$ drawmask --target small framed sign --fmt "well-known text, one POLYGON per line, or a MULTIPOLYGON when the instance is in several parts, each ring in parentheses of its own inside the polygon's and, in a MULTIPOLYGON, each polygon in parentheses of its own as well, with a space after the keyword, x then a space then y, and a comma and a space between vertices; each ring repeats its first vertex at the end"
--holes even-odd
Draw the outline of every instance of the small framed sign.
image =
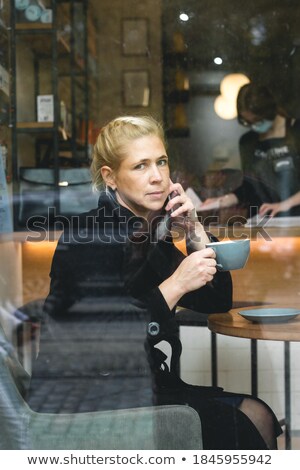
POLYGON ((148 18, 124 18, 122 21, 122 51, 124 55, 131 56, 141 55, 145 56, 148 55, 149 49, 149 45, 148 18))
POLYGON ((37 96, 37 121, 40 122, 53 122, 54 120, 54 106, 53 95, 41 95, 37 96))
POLYGON ((150 100, 150 89, 149 72, 146 70, 129 70, 123 72, 123 92, 124 104, 125 106, 148 107, 150 100))

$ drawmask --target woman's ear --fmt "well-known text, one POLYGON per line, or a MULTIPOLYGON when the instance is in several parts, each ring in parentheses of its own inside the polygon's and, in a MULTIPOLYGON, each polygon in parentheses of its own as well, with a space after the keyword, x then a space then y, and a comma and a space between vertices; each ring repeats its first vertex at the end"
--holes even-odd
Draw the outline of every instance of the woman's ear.
POLYGON ((116 188, 116 186, 114 174, 113 170, 109 167, 108 166, 104 166, 102 167, 101 168, 101 174, 106 186, 110 187, 113 190, 117 189, 116 188))

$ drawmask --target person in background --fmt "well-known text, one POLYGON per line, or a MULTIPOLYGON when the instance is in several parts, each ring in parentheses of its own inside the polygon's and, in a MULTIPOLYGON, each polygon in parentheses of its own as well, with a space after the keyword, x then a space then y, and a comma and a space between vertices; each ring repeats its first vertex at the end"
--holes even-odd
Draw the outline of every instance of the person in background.
POLYGON ((207 199, 203 204, 201 209, 205 211, 205 206, 214 202, 218 202, 220 208, 233 206, 239 204, 246 206, 249 210, 248 215, 255 215, 255 211, 261 216, 267 214, 271 216, 300 215, 300 120, 290 118, 277 103, 274 96, 268 88, 254 83, 250 83, 241 87, 237 99, 238 122, 250 130, 240 138, 239 146, 243 176, 242 185, 232 192, 217 198, 207 199))
MULTIPOLYGON (((102 128, 95 145, 92 166, 92 174, 95 186, 100 191, 98 208, 81 215, 76 223, 80 230, 76 233, 74 225, 72 237, 62 234, 52 263, 50 291, 45 303, 45 312, 51 317, 52 332, 54 322, 60 322, 64 330, 62 345, 55 347, 56 361, 64 361, 64 368, 79 367, 78 362, 86 361, 84 355, 76 362, 72 354, 65 355, 63 348, 67 333, 71 336, 70 322, 75 315, 81 315, 81 331, 88 331, 88 317, 99 318, 98 344, 93 351, 94 373, 97 377, 93 391, 93 410, 123 408, 156 405, 188 404, 200 414, 205 449, 275 449, 281 429, 273 412, 263 401, 248 395, 225 392, 222 388, 197 386, 186 383, 178 376, 178 370, 181 347, 176 320, 176 309, 178 305, 204 313, 227 312, 232 306, 232 283, 230 273, 217 271, 214 250, 205 247, 213 237, 206 233, 196 216, 194 206, 181 185, 170 180, 169 160, 162 126, 151 117, 120 116, 102 128), (183 225, 186 221, 193 234, 192 249, 187 256, 177 249, 172 240, 176 220, 183 225), (146 376, 146 369, 138 343, 131 349, 131 342, 137 339, 133 329, 138 323, 145 334, 142 341, 151 372, 151 396, 146 382, 140 380, 140 374, 146 376), (116 318, 123 319, 122 328, 113 328, 114 337, 119 339, 109 347, 108 334, 116 318), (170 343, 172 354, 169 367, 164 353, 158 348, 161 341, 170 343), (114 374, 111 370, 110 355, 115 361, 114 374), (117 374, 117 362, 121 362, 119 380, 117 374)), ((53 360, 49 356, 44 358, 43 375, 53 360)), ((66 369, 58 380, 70 379, 66 369)), ((84 338, 82 333, 76 345, 78 349, 84 338)), ((44 352, 42 339, 39 353, 44 352)))

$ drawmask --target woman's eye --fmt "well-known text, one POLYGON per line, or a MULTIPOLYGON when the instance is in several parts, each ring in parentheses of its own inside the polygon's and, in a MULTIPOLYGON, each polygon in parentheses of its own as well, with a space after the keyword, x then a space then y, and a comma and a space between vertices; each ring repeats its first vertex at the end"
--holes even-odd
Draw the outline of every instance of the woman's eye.
POLYGON ((164 166, 168 165, 168 160, 166 159, 162 159, 160 160, 159 160, 157 164, 159 165, 157 166, 164 166))
POLYGON ((145 163, 143 163, 136 165, 134 168, 134 169, 139 170, 146 168, 145 167, 145 163))

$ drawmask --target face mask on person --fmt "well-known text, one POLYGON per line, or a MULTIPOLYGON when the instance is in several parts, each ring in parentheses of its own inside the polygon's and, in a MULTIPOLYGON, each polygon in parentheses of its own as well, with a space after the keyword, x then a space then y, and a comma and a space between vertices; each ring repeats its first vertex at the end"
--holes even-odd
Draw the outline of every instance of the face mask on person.
POLYGON ((251 125, 251 129, 256 132, 260 134, 262 134, 268 132, 271 128, 273 124, 273 122, 274 121, 265 119, 251 125))

